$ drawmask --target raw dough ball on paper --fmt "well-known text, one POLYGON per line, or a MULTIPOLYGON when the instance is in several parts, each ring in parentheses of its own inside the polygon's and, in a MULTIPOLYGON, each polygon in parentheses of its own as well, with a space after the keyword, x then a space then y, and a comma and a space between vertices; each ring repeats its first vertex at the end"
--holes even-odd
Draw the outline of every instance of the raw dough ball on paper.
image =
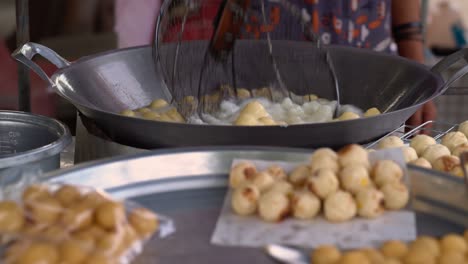
POLYGON ((405 157, 405 162, 407 162, 407 163, 415 160, 418 159, 418 156, 416 152, 412 147, 404 146, 400 148, 401 149, 403 153, 404 159, 405 157))
POLYGON ((464 254, 468 251, 467 244, 463 236, 456 234, 448 234, 443 237, 440 241, 440 245, 442 254, 452 251, 460 252, 464 254))
POLYGON ((322 169, 315 172, 307 179, 306 183, 306 187, 312 192, 322 199, 324 199, 329 195, 335 192, 339 189, 339 182, 337 177, 334 171, 327 169, 322 169))
POLYGON ((323 155, 322 156, 318 156, 314 158, 312 162, 310 164, 311 172, 314 172, 321 169, 328 169, 332 170, 337 173, 339 170, 339 165, 338 161, 334 158, 329 156, 323 155))
POLYGON ((427 253, 432 255, 436 257, 440 255, 440 249, 439 242, 435 238, 427 236, 420 236, 410 244, 410 250, 422 250, 427 252, 427 253))
POLYGON ((459 145, 452 150, 452 155, 459 157, 463 152, 468 152, 468 143, 464 143, 464 144, 459 145))
POLYGON ((378 145, 378 149, 396 148, 405 146, 404 145, 404 143, 399 137, 395 136, 391 136, 384 138, 380 141, 378 145))
POLYGON ((465 261, 465 257, 463 253, 454 251, 449 251, 451 252, 443 253, 438 259, 438 264, 463 264, 468 263, 465 261))
POLYGON ((305 165, 301 165, 297 167, 290 173, 290 174, 288 178, 291 183, 296 186, 302 186, 305 182, 307 178, 311 175, 311 171, 309 166, 305 165))
POLYGON ((384 196, 382 192, 374 188, 367 188, 359 191, 356 196, 356 200, 358 211, 358 215, 362 217, 369 218, 375 218, 383 214, 384 210, 383 205, 384 196))
POLYGON ((250 181, 257 172, 257 170, 253 163, 247 162, 242 162, 237 164, 231 169, 229 177, 229 183, 231 188, 237 188, 250 181))
POLYGON ((441 141, 442 145, 444 145, 452 151, 454 150, 454 148, 461 144, 468 143, 468 140, 464 133, 458 131, 456 132, 450 132, 443 136, 441 141))
POLYGON ((276 192, 280 192, 285 194, 288 195, 292 194, 294 190, 294 186, 290 183, 286 181, 282 180, 274 183, 267 191, 269 192, 271 191, 276 192))
POLYGON ((403 171, 401 168, 395 161, 391 160, 379 160, 374 166, 372 170, 372 177, 377 186, 381 187, 388 183, 399 182, 403 176, 403 171))
POLYGON ((404 208, 407 204, 409 200, 409 192, 407 188, 404 184, 400 183, 389 183, 385 185, 384 185, 381 190, 383 192, 384 196, 385 206, 387 209, 394 210, 398 210, 404 208))
POLYGON ((435 145, 437 143, 434 138, 431 137, 427 135, 421 135, 418 135, 412 138, 410 142, 410 147, 414 148, 419 156, 421 156, 426 148, 431 145, 435 145))
POLYGON ((131 117, 135 117, 136 115, 134 111, 130 110, 125 110, 121 112, 121 115, 131 117))
POLYGON ((358 164, 356 165, 350 165, 346 166, 340 171, 339 176, 342 187, 347 191, 355 195, 359 190, 369 187, 372 183, 370 179, 368 169, 362 165, 358 164))
POLYGON ((424 158, 419 158, 415 160, 408 163, 410 164, 425 168, 432 169, 432 167, 431 163, 424 158))
POLYGON ((352 219, 356 215, 357 211, 357 207, 353 197, 350 193, 343 191, 337 191, 327 197, 324 203, 324 210, 325 218, 330 221, 335 222, 341 222, 346 221, 352 219))
POLYGON ((362 146, 356 144, 352 144, 347 146, 338 151, 338 156, 340 165, 343 167, 354 164, 360 164, 369 167, 369 163, 368 154, 367 150, 362 147, 362 146))
POLYGON ((245 185, 234 190, 231 200, 231 205, 233 209, 237 214, 242 215, 250 215, 256 212, 258 201, 260 197, 260 192, 256 186, 252 185, 245 185))
POLYGON ((350 252, 345 252, 341 258, 338 263, 341 264, 372 264, 365 254, 363 252, 357 251, 348 251, 350 252))
POLYGON ((369 117, 374 116, 382 114, 381 113, 378 109, 374 107, 375 108, 371 108, 367 110, 364 114, 364 117, 369 117))
POLYGON ((255 174, 251 180, 252 184, 258 188, 260 192, 263 192, 270 188, 273 184, 274 184, 275 180, 269 173, 265 172, 259 172, 255 174))
POLYGON ((278 222, 286 218, 290 212, 290 202, 286 194, 279 192, 267 192, 260 196, 258 207, 260 217, 264 220, 270 222, 278 222))
POLYGON ((341 253, 335 246, 329 245, 323 245, 325 246, 320 246, 313 251, 311 255, 311 263, 316 264, 332 264, 337 263, 337 262, 341 257, 341 253))
POLYGON ((380 249, 381 251, 384 255, 385 256, 389 258, 394 258, 399 259, 406 255, 408 251, 408 247, 407 246, 404 242, 395 240, 391 240, 386 242, 382 245, 380 249))
POLYGON ((266 172, 270 174, 274 179, 275 180, 283 180, 287 178, 287 174, 283 168, 278 165, 270 165, 266 170, 266 172))
POLYGON ((424 151, 422 155, 422 157, 426 159, 432 164, 434 163, 437 158, 451 154, 449 149, 445 146, 440 144, 434 144, 436 145, 431 145, 427 147, 424 151))
POLYGON ((21 207, 17 203, 13 201, 0 201, 0 234, 3 233, 16 232, 20 230, 23 226, 25 221, 23 211, 21 207))
POLYGON ((310 160, 312 164, 313 163, 314 163, 316 159, 317 159, 324 156, 330 157, 332 159, 336 161, 338 160, 338 156, 336 152, 329 148, 318 148, 320 149, 315 150, 311 156, 310 160))
POLYGON ((455 167, 460 165, 460 160, 457 156, 447 155, 448 156, 443 156, 435 160, 433 165, 433 169, 444 172, 448 172, 452 171, 455 167))
POLYGON ((366 249, 362 249, 361 252, 364 253, 372 264, 376 263, 378 264, 385 263, 385 258, 382 253, 375 249, 371 248, 364 248, 366 249))
POLYGON ((293 193, 291 200, 292 212, 293 216, 298 219, 312 219, 317 215, 320 210, 321 203, 319 199, 315 195, 310 192, 306 191, 298 191, 293 193))
POLYGON ((463 122, 459 125, 458 131, 462 132, 464 135, 468 137, 468 120, 463 122))
POLYGON ((357 114, 352 112, 345 112, 339 116, 338 119, 338 120, 342 121, 349 120, 358 119, 361 117, 357 114))

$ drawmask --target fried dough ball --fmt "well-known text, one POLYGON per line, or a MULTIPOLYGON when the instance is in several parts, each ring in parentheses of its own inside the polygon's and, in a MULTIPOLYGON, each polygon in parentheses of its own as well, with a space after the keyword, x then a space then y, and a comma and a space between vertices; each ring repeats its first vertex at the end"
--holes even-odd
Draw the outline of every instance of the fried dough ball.
POLYGON ((306 186, 308 190, 312 192, 320 198, 325 199, 329 195, 335 192, 339 189, 339 182, 337 177, 333 170, 326 169, 322 169, 314 172, 311 176, 307 178, 306 182, 306 186))
POLYGON ((384 138, 380 141, 378 145, 378 149, 383 149, 394 148, 403 147, 404 145, 404 143, 399 137, 395 136, 391 136, 384 138))
POLYGON ((151 108, 156 109, 160 109, 165 107, 168 106, 168 102, 163 99, 157 99, 153 101, 152 101, 150 105, 151 108))
POLYGON ((251 94, 249 90, 243 88, 239 88, 238 90, 237 88, 237 97, 240 99, 246 99, 251 97, 251 94))
POLYGON ((122 224, 125 220, 125 213, 123 205, 119 203, 111 201, 107 201, 109 202, 105 202, 96 208, 95 215, 95 219, 98 224, 103 228, 107 230, 115 230, 116 227, 122 224))
POLYGON ((68 237, 68 232, 65 231, 61 226, 57 225, 52 225, 47 227, 40 233, 37 235, 49 242, 61 242, 67 239, 68 237))
POLYGON ((238 126, 256 126, 260 125, 258 118, 252 115, 246 114, 242 114, 244 115, 239 115, 234 124, 238 126))
POLYGON ((233 193, 231 202, 231 206, 236 213, 240 215, 250 215, 256 212, 258 201, 260 197, 260 191, 256 186, 252 185, 245 185, 236 189, 235 189, 233 193))
POLYGON ((440 249, 439 242, 434 238, 427 236, 420 236, 414 241, 409 246, 410 250, 421 250, 425 251, 429 254, 431 254, 436 257, 440 255, 440 249))
POLYGON ((363 253, 364 253, 370 262, 372 264, 380 264, 385 262, 385 259, 382 253, 375 249, 371 248, 367 248, 360 251, 363 253))
POLYGON ((457 156, 447 155, 448 156, 443 156, 435 160, 433 164, 433 169, 444 172, 448 172, 452 171, 455 167, 460 165, 460 160, 457 156))
POLYGON ((82 204, 77 204, 72 206, 65 210, 61 216, 61 222, 68 230, 73 231, 81 229, 88 227, 92 223, 93 219, 93 210, 87 207, 82 204))
POLYGON ((94 249, 96 243, 96 239, 94 235, 91 232, 87 231, 81 231, 74 233, 71 238, 74 241, 80 244, 80 246, 84 249, 89 250, 94 249))
POLYGON ((371 173, 373 179, 377 186, 381 187, 389 183, 399 182, 403 176, 403 170, 395 161, 391 160, 378 160, 374 166, 371 173))
POLYGON ((137 208, 130 213, 129 218, 129 222, 135 230, 139 235, 144 237, 152 234, 158 230, 159 226, 159 220, 156 214, 147 209, 143 208, 137 208))
POLYGON ((329 148, 320 148, 316 150, 315 150, 311 156, 310 161, 312 162, 310 163, 315 163, 317 159, 318 159, 324 156, 331 158, 331 159, 336 161, 338 160, 338 156, 336 152, 329 148))
POLYGON ((327 197, 324 203, 324 210, 325 218, 330 221, 335 222, 341 222, 346 221, 352 219, 356 215, 357 211, 357 207, 355 202, 351 194, 347 192, 341 191, 337 191, 327 197))
POLYGON ((372 182, 371 182, 367 168, 359 164, 355 165, 350 165, 346 166, 340 171, 339 176, 342 187, 347 191, 353 194, 355 194, 360 190, 367 187, 371 186, 372 182))
POLYGON ((278 222, 284 219, 290 212, 290 203, 288 198, 286 194, 279 192, 266 192, 265 194, 261 195, 258 206, 259 214, 262 219, 269 222, 278 222))
POLYGON ((53 198, 48 198, 44 197, 36 200, 36 202, 29 204, 31 217, 35 222, 47 224, 52 224, 56 222, 62 213, 63 209, 59 201, 53 198))
POLYGON ((242 162, 237 164, 232 168, 230 172, 229 179, 230 187, 233 188, 237 188, 249 182, 257 172, 256 168, 252 163, 248 162, 242 162))
POLYGON ((379 115, 382 113, 376 108, 374 107, 369 109, 364 113, 364 117, 370 117, 379 115))
POLYGON ((361 117, 357 114, 352 112, 345 112, 341 114, 338 118, 338 120, 342 121, 349 120, 358 119, 361 117))
POLYGON ((124 234, 122 233, 107 233, 98 239, 98 240, 96 244, 96 249, 100 252, 104 253, 105 255, 112 256, 116 256, 116 257, 122 254, 123 253, 122 246, 124 238, 124 234))
POLYGON ((345 253, 344 253, 342 257, 340 259, 338 263, 341 264, 371 264, 370 260, 367 257, 363 252, 357 251, 350 251, 345 253))
POLYGON ((433 255, 429 254, 427 254, 427 252, 420 250, 409 250, 408 252, 402 259, 405 264, 434 264, 436 263, 436 259, 433 255))
POLYGON ((464 254, 460 252, 455 251, 452 251, 444 253, 438 258, 438 264, 465 264, 468 262, 466 262, 464 254))
POLYGON ((385 206, 387 209, 394 210, 398 210, 404 208, 407 204, 409 200, 409 193, 408 189, 404 184, 400 183, 389 183, 380 188, 384 195, 385 206))
POLYGON ((352 144, 347 146, 338 151, 338 156, 340 165, 343 167, 354 164, 360 164, 369 167, 369 163, 368 154, 367 150, 362 147, 362 146, 356 144, 352 144))
POLYGON ((462 144, 468 143, 468 140, 466 136, 461 132, 458 131, 454 132, 450 132, 446 134, 446 135, 442 137, 441 144, 446 146, 449 150, 453 151, 455 147, 456 147, 462 144))
POLYGON ((335 246, 329 245, 322 245, 324 246, 320 246, 313 251, 311 255, 311 263, 316 264, 335 264, 341 257, 341 253, 335 246))
POLYGON ((428 146, 437 144, 436 140, 432 137, 427 135, 421 134, 419 135, 417 135, 411 139, 410 143, 410 147, 414 148, 420 157, 428 146))
POLYGON ((407 162, 407 163, 418 159, 418 156, 416 152, 412 147, 404 146, 400 148, 401 149, 403 153, 404 159, 405 157, 405 162, 407 162))
POLYGON ((461 165, 458 165, 454 167, 450 172, 450 174, 451 174, 455 176, 463 178, 465 177, 464 174, 463 170, 461 165))
POLYGON ((408 247, 404 242, 395 240, 391 240, 386 242, 381 246, 380 250, 385 257, 399 259, 406 255, 408 251, 408 247))
POLYGON ((142 116, 144 119, 158 121, 160 120, 161 116, 159 113, 153 112, 145 112, 147 113, 143 113, 142 116))
POLYGON ((278 165, 270 165, 266 170, 266 172, 270 174, 276 181, 280 180, 284 180, 287 178, 287 174, 283 168, 278 165))
POLYGON ((81 194, 80 190, 76 187, 69 185, 65 185, 63 186, 62 186, 56 191, 54 195, 57 200, 63 205, 61 206, 67 207, 81 199, 81 194))
POLYGON ((453 149, 452 154, 453 155, 458 157, 464 152, 468 152, 468 143, 464 143, 464 144, 459 145, 453 149))
POLYGON ((275 180, 269 173, 265 172, 259 172, 255 174, 251 180, 251 183, 258 188, 260 192, 263 192, 269 189, 275 182, 275 180))
POLYGON ((431 145, 427 147, 424 151, 422 155, 422 157, 426 159, 432 164, 434 163, 437 158, 451 154, 449 149, 445 146, 440 144, 434 144, 436 145, 431 145))
POLYGON ((375 218, 383 214, 384 210, 383 205, 384 196, 382 192, 374 188, 366 188, 359 191, 356 196, 356 201, 358 210, 358 214, 362 217, 369 218, 375 218))
POLYGON ((123 111, 122 110, 121 115, 131 117, 135 117, 136 115, 134 111, 128 109, 123 111))
POLYGON ((23 228, 21 230, 21 234, 27 235, 28 236, 35 237, 42 233, 46 228, 47 226, 47 224, 39 223, 26 222, 23 224, 23 228))
POLYGON ((241 111, 239 116, 246 115, 250 115, 255 117, 258 119, 262 117, 266 117, 270 115, 268 113, 262 104, 258 101, 255 100, 248 103, 241 111))
POLYGON ((0 233, 4 233, 15 232, 21 230, 25 223, 23 210, 16 202, 12 201, 0 201, 0 233))
POLYGON ((44 197, 49 198, 53 197, 52 196, 47 187, 48 186, 38 185, 31 185, 25 189, 22 195, 22 199, 24 203, 28 204, 30 201, 34 202, 35 200, 44 197))
POLYGON ((326 155, 321 155, 323 156, 316 156, 312 161, 310 164, 311 172, 314 172, 318 170, 325 169, 329 169, 335 172, 336 173, 338 173, 339 169, 339 165, 338 161, 334 157, 326 155))
POLYGON ((186 121, 185 120, 182 116, 177 110, 176 108, 170 108, 166 113, 167 116, 173 120, 173 121, 182 123, 186 121))
POLYGON ((53 245, 48 243, 44 243, 36 242, 38 243, 33 243, 23 251, 16 262, 18 264, 52 264, 59 263, 59 252, 57 248, 53 245))
POLYGON ((432 167, 431 163, 424 158, 419 158, 415 160, 408 163, 410 164, 421 167, 425 168, 432 169, 432 167))
POLYGON ((86 193, 83 197, 83 199, 79 202, 80 206, 87 207, 88 207, 91 209, 93 209, 106 202, 111 201, 106 196, 97 191, 92 191, 88 193, 86 193))
POLYGON ((313 194, 307 191, 297 191, 293 193, 291 200, 292 213, 295 218, 300 219, 311 219, 315 217, 319 213, 321 204, 320 200, 313 194))
POLYGON ((269 193, 271 191, 284 193, 287 195, 289 195, 293 193, 294 189, 293 185, 286 181, 282 180, 274 183, 268 190, 269 193))
POLYGON ((141 114, 147 113, 152 111, 150 110, 152 109, 146 108, 148 107, 145 107, 135 110, 140 113, 141 114))
POLYGON ((258 123, 261 125, 270 126, 277 125, 278 123, 270 117, 262 117, 258 119, 258 123))
POLYGON ((94 253, 88 257, 84 263, 85 264, 113 264, 117 263, 116 260, 113 259, 108 256, 98 253, 94 253))
POLYGON ((29 247, 30 243, 30 241, 26 240, 19 240, 12 243, 12 244, 5 248, 3 262, 6 263, 15 263, 15 262, 22 253, 29 247))
POLYGON ((309 166, 305 165, 301 165, 297 167, 290 173, 288 178, 291 183, 296 186, 303 186, 307 178, 311 175, 311 171, 309 166))
POLYGON ((385 258, 381 264, 402 264, 402 263, 399 259, 391 258, 385 258))
POLYGON ((459 125, 458 131, 462 132, 464 135, 468 137, 468 120, 463 122, 459 125))
POLYGON ((70 240, 68 241, 64 241, 64 242, 60 244, 59 248, 60 256, 60 260, 62 263, 71 264, 79 264, 83 262, 86 258, 87 256, 87 250, 83 248, 81 244, 76 241, 70 240))
POLYGON ((465 253, 467 252, 467 243, 464 238, 463 236, 456 234, 446 234, 440 241, 440 245, 442 254, 448 252, 453 251, 465 253))

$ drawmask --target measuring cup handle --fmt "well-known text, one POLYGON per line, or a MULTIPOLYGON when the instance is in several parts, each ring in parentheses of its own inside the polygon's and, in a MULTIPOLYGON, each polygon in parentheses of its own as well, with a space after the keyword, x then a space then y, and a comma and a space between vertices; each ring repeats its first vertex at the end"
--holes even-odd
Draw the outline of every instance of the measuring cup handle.
POLYGON ((464 48, 450 55, 443 59, 434 66, 432 67, 431 71, 435 73, 440 75, 446 71, 459 61, 461 61, 464 65, 459 69, 445 81, 444 85, 439 94, 443 94, 453 83, 468 73, 468 48, 464 48))
POLYGON ((32 60, 36 55, 40 55, 55 65, 59 69, 70 65, 70 62, 65 59, 52 50, 40 44, 30 42, 25 44, 21 47, 14 51, 11 56, 18 61, 22 63, 26 66, 32 70, 37 74, 44 80, 48 82, 52 87, 54 84, 50 77, 44 72, 42 68, 33 61, 32 60))

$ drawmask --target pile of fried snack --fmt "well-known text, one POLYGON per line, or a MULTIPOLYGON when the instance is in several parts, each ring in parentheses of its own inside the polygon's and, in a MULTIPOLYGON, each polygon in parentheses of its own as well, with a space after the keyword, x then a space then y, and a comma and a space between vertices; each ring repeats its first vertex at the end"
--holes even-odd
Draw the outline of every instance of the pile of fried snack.
POLYGON ((439 144, 433 137, 426 135, 417 135, 410 140, 410 145, 407 147, 399 137, 395 136, 386 137, 380 141, 377 147, 378 149, 393 148, 402 148, 406 161, 410 164, 449 173, 452 175, 460 177, 464 176, 459 157, 461 153, 468 151, 468 121, 465 121, 458 126, 458 131, 452 131, 446 134, 441 138, 439 144))
POLYGON ((311 254, 311 264, 464 264, 468 263, 468 230, 466 230, 464 236, 457 234, 448 234, 439 239, 428 236, 420 236, 415 240, 409 243, 394 240, 385 242, 378 250, 371 248, 358 249, 345 252, 342 252, 334 246, 326 245, 316 248, 311 254))
POLYGON ((64 185, 52 192, 50 186, 38 185, 32 185, 23 192, 21 202, 11 201, 0 201, 0 233, 4 250, 1 263, 14 264, 28 264, 37 263, 46 264, 73 263, 95 264, 110 263, 114 264, 119 263, 122 257, 155 233, 159 227, 158 217, 152 212, 143 208, 136 208, 129 210, 124 203, 112 200, 106 194, 92 190, 85 191, 81 188, 69 185, 64 185))
POLYGON ((309 164, 300 165, 288 174, 281 167, 274 165, 260 172, 253 163, 246 161, 234 165, 230 171, 229 182, 232 189, 231 206, 234 212, 239 215, 253 215, 257 214, 264 220, 270 222, 278 222, 289 216, 299 219, 312 219, 322 212, 327 221, 336 222, 341 222, 350 220, 357 216, 368 218, 375 218, 381 216, 385 210, 398 210, 403 208, 407 205, 409 198, 409 192, 407 187, 402 181, 404 174, 403 169, 395 162, 391 160, 379 160, 372 167, 369 161, 368 151, 361 146, 353 144, 347 146, 336 152, 328 148, 317 149, 312 155, 309 164))

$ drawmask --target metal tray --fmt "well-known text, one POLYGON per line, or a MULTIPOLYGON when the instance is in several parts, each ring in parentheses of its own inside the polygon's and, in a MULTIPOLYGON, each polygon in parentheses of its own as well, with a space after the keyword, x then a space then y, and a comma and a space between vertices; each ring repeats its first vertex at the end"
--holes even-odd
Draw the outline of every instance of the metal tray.
MULTIPOLYGON (((308 159, 310 150, 282 148, 256 148, 240 147, 232 148, 223 147, 219 148, 197 148, 156 151, 85 164, 46 175, 49 181, 86 185, 105 189, 118 198, 130 198, 150 208, 173 218, 176 222, 177 232, 164 240, 150 242, 136 263, 275 263, 260 249, 214 246, 209 243, 226 192, 227 176, 232 159, 238 157, 256 159, 294 161, 300 162, 308 159)), ((438 236, 450 232, 462 232, 468 225, 468 194, 461 180, 434 172, 410 168, 414 196, 413 205, 417 212, 418 233, 438 236)))

